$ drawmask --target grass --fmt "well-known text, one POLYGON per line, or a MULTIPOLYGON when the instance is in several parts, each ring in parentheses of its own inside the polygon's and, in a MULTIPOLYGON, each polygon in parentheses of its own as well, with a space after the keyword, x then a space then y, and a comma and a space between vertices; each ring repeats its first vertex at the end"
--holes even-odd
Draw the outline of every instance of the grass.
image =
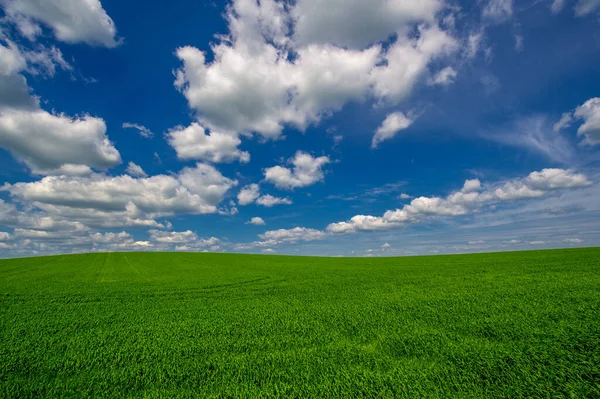
POLYGON ((350 397, 385 398, 600 398, 600 248, 406 258, 321 258, 214 254, 144 253, 106 253, 0 260, 0 398, 46 397, 214 397, 317 398, 350 397))

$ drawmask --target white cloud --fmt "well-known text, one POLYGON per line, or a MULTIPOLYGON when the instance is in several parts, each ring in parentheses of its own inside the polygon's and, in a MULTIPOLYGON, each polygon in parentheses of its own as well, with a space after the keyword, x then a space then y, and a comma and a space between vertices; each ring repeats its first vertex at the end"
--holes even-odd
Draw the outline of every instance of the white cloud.
POLYGON ((262 250, 263 253, 270 254, 276 253, 276 251, 274 249, 270 248, 266 248, 262 250))
POLYGON ((177 176, 158 175, 145 178, 136 178, 125 175, 113 177, 102 174, 95 174, 83 177, 49 176, 35 182, 25 183, 5 184, 2 189, 9 192, 12 196, 43 210, 51 215, 100 227, 137 226, 159 227, 154 218, 178 214, 198 214, 217 213, 217 207, 229 189, 237 185, 237 181, 226 178, 210 165, 198 164, 193 168, 186 167, 177 176))
POLYGON ((247 163, 250 159, 250 154, 244 151, 240 151, 238 147, 241 143, 240 138, 235 134, 220 133, 215 131, 209 133, 200 125, 194 122, 190 126, 186 127, 179 126, 170 130, 166 135, 170 145, 176 150, 178 159, 188 159, 201 160, 215 163, 226 162, 228 163, 237 160, 242 163, 247 163))
POLYGON ((371 148, 377 148, 379 144, 383 141, 388 140, 392 138, 401 130, 408 128, 413 122, 401 112, 395 112, 388 115, 381 125, 377 130, 372 140, 371 148))
POLYGON ((481 187, 479 180, 467 180, 461 191, 457 191, 444 198, 438 197, 420 197, 413 199, 410 203, 401 208, 385 212, 383 216, 357 215, 347 221, 332 223, 327 226, 327 232, 334 234, 346 234, 360 231, 383 230, 401 226, 410 223, 414 223, 430 217, 451 216, 460 216, 475 212, 487 205, 492 205, 506 201, 512 201, 543 197, 553 190, 583 188, 592 184, 585 175, 572 170, 556 169, 545 169, 539 172, 533 172, 524 178, 511 180, 484 190, 481 187))
POLYGON ((44 174, 52 174, 56 170, 69 165, 85 165, 102 170, 115 166, 121 162, 120 154, 109 140, 106 134, 106 125, 103 119, 86 115, 76 118, 72 118, 63 114, 51 114, 42 110, 30 110, 2 109, 0 113, 0 146, 9 150, 19 159, 23 160, 35 173, 44 174))
POLYGON ((529 244, 532 245, 542 245, 546 243, 545 241, 535 240, 537 241, 529 241, 529 244))
POLYGON ((467 244, 472 245, 481 245, 485 243, 485 241, 481 240, 472 240, 467 242, 469 243, 467 244))
POLYGON ((466 180, 461 191, 461 192, 466 193, 476 192, 480 190, 481 188, 481 184, 480 180, 476 178, 477 179, 466 180))
POLYGON ((119 233, 109 232, 103 234, 98 232, 91 235, 91 237, 94 243, 111 244, 128 242, 132 242, 134 240, 129 233, 123 231, 119 233))
POLYGON ((483 17, 493 22, 503 22, 507 20, 512 17, 513 13, 513 7, 512 0, 489 0, 483 9, 482 14, 483 17))
POLYGON ((258 217, 253 217, 252 219, 245 223, 247 224, 251 224, 261 226, 266 225, 265 221, 262 218, 258 217))
POLYGON ((24 36, 31 38, 42 32, 36 22, 40 22, 52 29, 55 36, 58 40, 69 43, 84 42, 93 45, 99 45, 107 47, 116 47, 119 41, 115 40, 116 30, 114 23, 103 8, 99 0, 54 0, 50 2, 42 0, 4 0, 3 4, 6 15, 18 28, 24 36))
POLYGON ((152 131, 146 127, 142 125, 134 123, 126 122, 122 124, 122 128, 129 128, 136 129, 140 135, 141 136, 145 138, 152 138, 154 135, 152 131))
POLYGON ((291 199, 286 197, 284 198, 279 197, 275 197, 269 194, 268 194, 260 196, 256 201, 256 204, 261 205, 267 207, 271 207, 275 205, 288 205, 292 204, 292 200, 291 199))
POLYGON ((412 91, 413 87, 427 71, 427 66, 432 60, 452 53, 459 48, 456 40, 436 26, 422 26, 418 28, 418 37, 406 37, 400 36, 396 42, 389 48, 383 57, 385 64, 375 67, 371 73, 373 84, 373 91, 378 98, 391 104, 395 104, 406 98, 412 91))
POLYGON ((436 0, 375 0, 371 1, 357 0, 298 0, 293 7, 291 13, 295 23, 295 42, 301 44, 318 43, 322 44, 329 43, 342 47, 363 48, 375 42, 387 40, 394 33, 421 21, 433 21, 436 14, 443 6, 443 2, 436 0))
POLYGON ((554 124, 553 129, 556 133, 564 129, 569 127, 571 125, 573 118, 573 116, 571 112, 566 112, 568 113, 563 113, 560 120, 554 124))
POLYGON ((600 144, 600 97, 596 97, 590 99, 576 109, 573 114, 575 118, 581 119, 585 122, 578 128, 577 134, 584 137, 583 143, 591 145, 595 145, 600 144))
POLYGON ((9 233, 0 231, 0 241, 7 241, 11 240, 12 236, 9 233))
POLYGON ((297 227, 290 229, 283 229, 268 231, 258 236, 268 244, 293 243, 300 241, 311 241, 323 239, 327 235, 323 232, 318 230, 301 227, 297 227))
POLYGON ((24 58, 15 44, 11 42, 9 42, 7 47, 0 44, 0 76, 7 76, 15 74, 26 68, 26 59, 24 58))
POLYGON ((454 83, 457 75, 457 71, 449 66, 444 68, 434 75, 429 81, 429 85, 440 85, 445 86, 454 83))
POLYGON ((579 0, 575 8, 575 14, 580 17, 588 15, 600 9, 600 0, 579 0))
POLYGON ((251 184, 246 186, 241 189, 237 196, 238 204, 242 206, 248 205, 256 201, 260 195, 260 190, 258 184, 251 184))
POLYGON ((277 187, 281 189, 291 190, 291 189, 309 186, 323 180, 324 179, 323 166, 331 162, 328 156, 314 157, 307 153, 301 151, 297 151, 294 157, 288 161, 293 165, 292 169, 280 166, 276 166, 264 169, 265 180, 272 183, 277 187))
POLYGON ((195 47, 180 47, 175 53, 184 65, 177 71, 175 85, 184 95, 202 125, 213 131, 231 134, 256 132, 268 139, 279 138, 285 125, 290 125, 302 130, 352 101, 361 101, 374 95, 376 100, 396 103, 408 96, 417 82, 426 74, 428 65, 431 61, 450 54, 458 48, 458 42, 433 22, 435 13, 442 5, 441 1, 433 0, 419 1, 377 0, 381 7, 362 1, 354 0, 339 8, 335 3, 318 0, 300 1, 286 8, 282 3, 266 0, 259 2, 247 0, 234 0, 226 15, 230 32, 210 48, 214 57, 208 57, 195 47), (371 36, 380 41, 397 32, 398 37, 389 49, 377 44, 357 48, 347 47, 334 37, 321 31, 306 27, 315 24, 355 43, 372 41, 371 36), (359 26, 371 26, 376 23, 378 29, 365 30, 359 26), (359 25, 353 25, 344 18, 359 20, 359 25), (319 15, 318 19, 306 18, 315 12, 319 15), (354 39, 347 36, 343 31, 354 32, 354 39), (307 37, 308 33, 316 35, 312 38, 307 37))
POLYGON ((567 238, 563 241, 566 243, 573 244, 578 244, 583 242, 585 241, 579 238, 567 238))
POLYGON ((172 244, 177 243, 175 244, 194 242, 198 240, 198 236, 193 232, 189 230, 181 232, 168 231, 160 230, 150 230, 149 232, 152 240, 161 243, 172 244))
POLYGON ((406 193, 401 193, 398 197, 398 199, 409 199, 413 198, 412 196, 406 193))
POLYGON ((147 177, 147 175, 145 171, 138 165, 133 162, 129 162, 128 167, 127 165, 126 173, 134 177, 147 177))

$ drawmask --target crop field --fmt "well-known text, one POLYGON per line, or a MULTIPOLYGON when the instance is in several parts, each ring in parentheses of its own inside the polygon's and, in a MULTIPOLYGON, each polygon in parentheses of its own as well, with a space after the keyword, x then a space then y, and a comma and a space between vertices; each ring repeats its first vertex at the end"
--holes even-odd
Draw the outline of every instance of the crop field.
POLYGON ((337 397, 466 398, 600 398, 600 248, 404 258, 323 258, 219 254, 155 253, 106 253, 0 260, 0 398, 51 397, 99 397, 332 398, 337 397))

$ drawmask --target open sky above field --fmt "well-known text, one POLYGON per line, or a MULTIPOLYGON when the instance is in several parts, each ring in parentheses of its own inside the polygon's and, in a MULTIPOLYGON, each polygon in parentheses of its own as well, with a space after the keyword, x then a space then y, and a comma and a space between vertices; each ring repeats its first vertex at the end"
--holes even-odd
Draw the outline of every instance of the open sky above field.
POLYGON ((0 257, 72 252, 148 250, 213 251, 356 256, 467 252, 600 245, 600 0, 479 1, 427 0, 265 0, 134 2, 111 0, 0 0, 0 257))

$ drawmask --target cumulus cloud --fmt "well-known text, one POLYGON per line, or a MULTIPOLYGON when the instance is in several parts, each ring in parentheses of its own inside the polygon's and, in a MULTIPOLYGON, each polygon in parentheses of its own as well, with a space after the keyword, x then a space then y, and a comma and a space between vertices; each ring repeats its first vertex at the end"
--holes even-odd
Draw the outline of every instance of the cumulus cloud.
POLYGON ((93 242, 97 243, 110 244, 128 242, 132 242, 133 240, 132 236, 128 232, 123 231, 119 233, 109 232, 103 234, 98 232, 91 235, 93 242))
POLYGON ((241 189, 237 196, 238 204, 242 206, 248 205, 256 201, 260 195, 260 189, 258 184, 251 184, 246 186, 241 189))
POLYGON ((1 189, 9 192, 14 198, 32 204, 50 214, 57 217, 84 222, 89 225, 105 227, 128 226, 159 226, 155 218, 177 214, 201 214, 214 213, 218 211, 217 205, 222 201, 225 195, 238 182, 225 177, 212 166, 198 163, 194 168, 186 167, 175 176, 159 175, 142 178, 136 178, 125 175, 113 177, 102 174, 95 174, 88 176, 48 176, 38 181, 26 183, 5 184, 1 189))
POLYGON ((155 241, 161 243, 172 244, 176 243, 176 244, 193 242, 198 240, 198 236, 193 232, 189 230, 181 232, 168 231, 160 230, 150 230, 149 232, 152 241, 155 241))
POLYGON ((84 42, 89 44, 110 47, 114 47, 118 45, 116 38, 116 28, 114 23, 103 8, 99 0, 54 0, 49 2, 42 0, 3 0, 2 4, 7 17, 11 22, 15 24, 22 35, 32 39, 41 32, 38 22, 50 28, 58 40, 68 43, 84 42))
POLYGON ((288 205, 292 204, 292 200, 289 198, 275 197, 269 194, 268 194, 260 196, 256 201, 256 204, 266 207, 271 207, 277 205, 288 205))
POLYGON ((383 141, 388 140, 394 137, 398 132, 407 128, 411 125, 413 121, 408 118, 401 112, 395 112, 388 115, 381 125, 377 130, 372 140, 371 148, 375 149, 383 141))
POLYGON ((126 122, 122 124, 122 128, 129 128, 134 129, 138 131, 139 135, 145 138, 152 138, 154 135, 152 131, 146 127, 142 125, 134 123, 126 122))
POLYGON ((102 170, 107 169, 120 163, 121 159, 120 154, 106 135, 106 125, 103 119, 86 115, 81 117, 72 118, 63 114, 52 114, 42 110, 31 110, 1 109, 0 114, 0 146, 9 150, 19 159, 23 161, 34 173, 43 174, 50 174, 66 165, 85 165, 102 170))
POLYGON ((235 134, 220 133, 215 131, 208 133, 202 126, 197 123, 193 123, 187 127, 179 126, 170 130, 167 134, 167 138, 171 146, 176 150, 178 159, 188 159, 201 160, 216 163, 225 162, 229 163, 237 160, 242 163, 247 163, 250 159, 250 154, 244 151, 240 151, 238 147, 241 143, 240 138, 235 134))
POLYGON ((245 223, 247 224, 251 224, 261 226, 266 225, 265 221, 260 217, 253 217, 252 219, 245 223))
POLYGON ((291 199, 287 198, 275 197, 269 194, 263 195, 260 194, 260 189, 258 184, 249 184, 241 189, 237 196, 238 202, 239 205, 243 206, 255 203, 259 205, 267 207, 271 207, 275 205, 288 204, 292 204, 291 199))
POLYGON ((0 76, 5 76, 12 75, 21 71, 26 68, 26 60, 17 47, 14 43, 8 42, 7 46, 0 45, 0 76))
POLYGON ((580 106, 574 111, 573 116, 578 119, 583 120, 583 124, 579 127, 577 132, 578 136, 584 136, 584 144, 595 145, 600 144, 600 98, 596 97, 590 99, 580 106))
POLYGON ((554 124, 553 128, 556 133, 571 126, 574 122, 578 121, 582 122, 577 131, 577 135, 583 139, 581 143, 587 145, 595 145, 600 144, 600 97, 595 97, 590 99, 570 112, 563 113, 560 120, 554 124))
POLYGON ((294 243, 300 241, 312 241, 324 238, 326 234, 323 232, 318 230, 301 227, 296 227, 291 229, 287 229, 271 230, 259 235, 263 242, 271 244, 286 243, 294 243))
POLYGON ((330 43, 340 47, 363 48, 375 42, 387 40, 394 33, 421 21, 433 21, 436 14, 442 7, 443 3, 437 0, 419 0, 397 1, 377 0, 366 2, 362 0, 301 0, 296 2, 291 11, 292 17, 295 23, 295 41, 300 44, 321 44, 330 43))
POLYGON ((264 170, 265 180, 272 183, 278 188, 288 190, 309 186, 324 179, 323 166, 331 162, 328 156, 315 157, 299 150, 289 161, 292 165, 291 169, 286 167, 278 166, 271 167, 264 170))
POLYGON ((538 172, 533 172, 525 178, 510 180, 496 186, 482 189, 479 180, 467 180, 462 189, 451 194, 444 198, 438 197, 419 197, 414 199, 408 204, 401 208, 385 212, 383 216, 357 215, 346 221, 331 224, 327 226, 327 232, 334 234, 345 234, 360 231, 384 230, 420 221, 429 217, 454 216, 460 216, 475 212, 485 206, 508 201, 512 201, 543 197, 552 191, 562 189, 572 189, 586 187, 592 184, 585 175, 572 170, 558 169, 545 169, 538 172))
POLYGON ((258 133, 269 140, 279 138, 285 125, 290 125, 302 130, 352 101, 361 101, 371 97, 383 102, 396 103, 407 97, 422 77, 427 75, 429 63, 452 54, 458 47, 458 41, 437 26, 434 15, 443 6, 439 0, 414 1, 376 0, 377 5, 357 0, 338 5, 339 1, 305 0, 288 5, 270 0, 258 2, 249 0, 234 0, 225 14, 230 32, 211 47, 213 57, 208 57, 199 49, 188 46, 177 49, 176 54, 183 64, 176 74, 175 85, 184 95, 202 125, 213 131, 228 133, 258 133), (397 36, 390 47, 380 45, 392 35, 397 36))
POLYGON ((133 162, 129 162, 128 167, 127 165, 126 173, 134 177, 147 177, 147 175, 145 171, 138 165, 133 162))

